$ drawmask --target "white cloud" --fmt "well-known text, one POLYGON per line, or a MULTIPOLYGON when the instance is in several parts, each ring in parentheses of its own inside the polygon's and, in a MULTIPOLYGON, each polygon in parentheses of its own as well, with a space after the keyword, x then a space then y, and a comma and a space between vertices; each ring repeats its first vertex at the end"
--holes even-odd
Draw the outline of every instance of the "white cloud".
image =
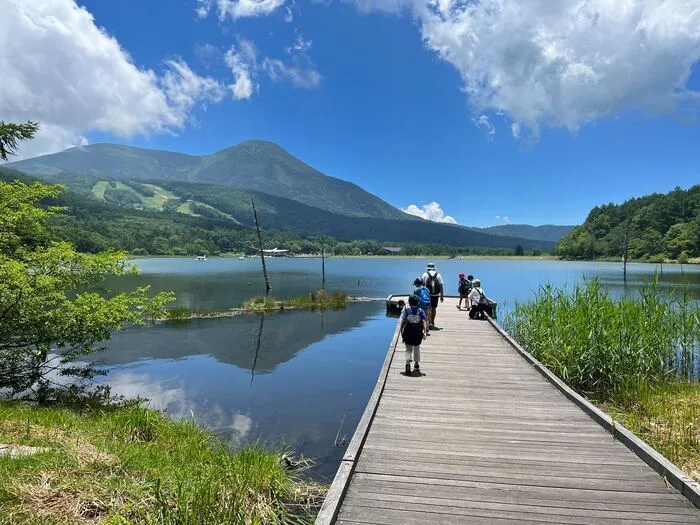
POLYGON ((298 65, 286 63, 278 59, 274 59, 266 58, 263 63, 263 67, 271 79, 275 81, 288 80, 296 87, 311 89, 317 87, 321 82, 323 78, 321 74, 313 67, 305 67, 298 65))
POLYGON ((296 38, 294 43, 286 49, 287 54, 290 55, 290 62, 285 62, 279 59, 269 58, 264 59, 263 64, 263 68, 270 78, 274 81, 288 80, 296 87, 311 89, 318 87, 323 79, 323 77, 309 56, 309 52, 313 41, 304 39, 303 35, 297 32, 296 38))
POLYGON ((502 216, 496 215, 495 218, 500 221, 504 224, 510 224, 511 222, 508 216, 502 216))
POLYGON ((195 10, 197 17, 202 19, 207 17, 211 10, 212 4, 212 0, 197 0, 197 6, 195 10))
POLYGON ((258 86, 254 81, 257 68, 257 51, 253 43, 242 38, 239 42, 239 51, 234 46, 226 52, 224 59, 226 64, 231 70, 234 77, 234 83, 228 86, 232 92, 235 99, 239 100, 244 99, 249 99, 258 88, 258 86))
POLYGON ((495 126, 491 123, 487 115, 482 114, 477 117, 471 120, 477 127, 486 131, 489 138, 493 138, 495 136, 496 132, 495 126))
MULTIPOLYGON (((217 8, 219 19, 224 20, 227 16, 235 19, 247 17, 253 17, 269 15, 284 5, 285 0, 217 0, 217 8)), ((199 15, 199 6, 197 11, 199 15)))
POLYGON ((431 202, 431 203, 420 206, 412 204, 407 207, 402 209, 403 212, 431 221, 455 224, 458 222, 452 217, 445 214, 440 205, 436 202, 431 202))
POLYGON ((689 111, 696 116, 700 107, 700 93, 689 90, 687 83, 693 67, 700 59, 700 11, 697 0, 430 0, 353 0, 359 10, 398 12, 409 9, 419 22, 426 47, 454 66, 462 77, 464 90, 478 120, 487 112, 503 113, 511 119, 511 132, 514 137, 537 136, 542 126, 563 127, 574 132, 587 123, 604 116, 618 114, 627 109, 640 109, 652 114, 689 111))
POLYGON ((197 75, 180 59, 169 59, 164 64, 164 73, 160 75, 151 70, 139 68, 121 47, 118 41, 96 26, 91 14, 72 0, 4 0, 0 20, 0 70, 3 78, 0 84, 0 114, 5 121, 40 121, 41 129, 36 139, 22 148, 17 158, 57 151, 68 147, 86 143, 85 134, 90 131, 100 131, 124 137, 155 132, 172 132, 185 126, 193 109, 197 105, 221 100, 225 89, 214 79, 197 75))

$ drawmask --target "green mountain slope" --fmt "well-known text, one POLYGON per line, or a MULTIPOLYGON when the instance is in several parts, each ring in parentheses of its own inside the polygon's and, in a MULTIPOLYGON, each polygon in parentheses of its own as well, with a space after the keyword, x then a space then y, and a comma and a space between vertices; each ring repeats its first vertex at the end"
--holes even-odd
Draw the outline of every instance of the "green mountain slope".
POLYGON ((150 150, 110 144, 98 144, 75 148, 59 153, 11 163, 9 167, 38 176, 54 176, 62 172, 96 176, 102 179, 126 181, 164 180, 215 184, 264 192, 268 194, 293 200, 317 208, 346 216, 412 220, 411 217, 354 184, 325 175, 297 159, 276 144, 264 141, 248 141, 208 156, 199 157, 173 152, 150 150))
POLYGON ((541 240, 553 242, 557 242, 576 227, 572 225, 547 225, 535 226, 523 224, 509 224, 482 228, 480 229, 486 233, 535 240, 541 240))
MULTIPOLYGON (((552 243, 490 235, 455 225, 433 223, 421 220, 401 220, 366 218, 350 218, 303 205, 297 202, 257 192, 210 185, 165 181, 145 183, 147 188, 156 188, 154 192, 170 196, 161 211, 135 208, 124 199, 109 202, 96 196, 103 189, 105 197, 115 181, 102 181, 90 176, 64 174, 47 178, 55 180, 61 177, 63 184, 72 179, 74 191, 67 191, 55 202, 47 203, 66 207, 68 211, 51 219, 58 237, 71 241, 80 251, 95 252, 110 248, 121 249, 137 254, 189 255, 202 253, 241 252, 251 253, 255 251, 256 242, 250 198, 254 194, 266 246, 293 249, 307 253, 320 251, 319 233, 327 237, 327 247, 331 253, 337 248, 338 253, 353 253, 350 246, 341 247, 340 241, 362 241, 362 252, 379 252, 382 243, 405 246, 411 253, 436 254, 453 252, 453 247, 483 248, 510 251, 519 243, 525 248, 552 249, 552 243), (199 203, 193 208, 197 215, 178 212, 183 203, 199 203)), ((0 167, 0 180, 9 181, 18 179, 28 183, 35 179, 20 172, 0 167)))
POLYGON ((628 247, 628 256, 635 259, 662 256, 673 258, 700 257, 700 184, 685 190, 678 188, 667 194, 654 194, 629 200, 619 205, 611 204, 595 207, 589 214, 583 225, 577 227, 559 242, 557 250, 561 256, 573 258, 618 257, 623 255, 626 236, 628 247))
POLYGON ((251 195, 255 196, 257 212, 263 228, 294 232, 307 236, 325 235, 344 241, 371 239, 384 242, 406 242, 429 243, 456 246, 476 246, 488 248, 513 248, 520 243, 525 249, 538 248, 544 250, 551 250, 555 243, 494 235, 461 226, 431 222, 420 219, 402 220, 361 217, 352 218, 305 205, 296 201, 260 192, 214 185, 163 180, 140 183, 128 181, 101 180, 93 176, 62 173, 56 175, 44 176, 46 180, 65 184, 75 192, 132 210, 149 210, 183 214, 210 219, 223 220, 249 227, 254 226, 251 199, 251 195), (159 195, 165 200, 156 200, 152 197, 145 197, 143 193, 159 195), (148 206, 152 200, 159 206, 148 206))

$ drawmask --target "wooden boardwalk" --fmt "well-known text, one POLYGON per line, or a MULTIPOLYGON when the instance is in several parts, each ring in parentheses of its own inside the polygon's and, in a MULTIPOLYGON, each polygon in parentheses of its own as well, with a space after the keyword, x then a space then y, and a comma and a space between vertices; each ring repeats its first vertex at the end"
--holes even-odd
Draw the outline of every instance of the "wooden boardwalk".
POLYGON ((378 381, 317 520, 316 524, 534 524, 538 523, 585 524, 700 524, 699 497, 698 485, 622 427, 613 427, 617 440, 610 434, 610 419, 558 381, 502 333, 496 322, 468 320, 467 313, 456 309, 456 299, 447 298, 438 311, 437 324, 442 330, 432 332, 421 348, 422 377, 406 377, 401 374, 405 365, 403 345, 394 337, 378 381))

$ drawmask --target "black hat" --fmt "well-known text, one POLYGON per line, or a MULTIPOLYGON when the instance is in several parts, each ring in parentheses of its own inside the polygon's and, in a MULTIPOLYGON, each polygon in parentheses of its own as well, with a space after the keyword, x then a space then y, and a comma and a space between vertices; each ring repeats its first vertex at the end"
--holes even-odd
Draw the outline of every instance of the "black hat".
POLYGON ((417 277, 414 281, 413 283, 415 286, 422 285, 423 283, 422 279, 419 277, 417 277))

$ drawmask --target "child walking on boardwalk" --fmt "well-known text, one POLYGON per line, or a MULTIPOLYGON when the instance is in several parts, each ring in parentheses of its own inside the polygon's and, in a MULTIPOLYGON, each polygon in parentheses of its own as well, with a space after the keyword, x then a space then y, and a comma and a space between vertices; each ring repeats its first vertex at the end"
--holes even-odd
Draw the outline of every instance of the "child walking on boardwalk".
POLYGON ((401 315, 401 323, 399 329, 402 340, 405 344, 405 359, 406 357, 405 372, 406 376, 412 375, 410 362, 414 362, 413 374, 420 375, 420 345, 425 338, 428 330, 428 319, 424 310, 419 307, 419 298, 415 294, 408 297, 408 305, 403 311, 401 315))

